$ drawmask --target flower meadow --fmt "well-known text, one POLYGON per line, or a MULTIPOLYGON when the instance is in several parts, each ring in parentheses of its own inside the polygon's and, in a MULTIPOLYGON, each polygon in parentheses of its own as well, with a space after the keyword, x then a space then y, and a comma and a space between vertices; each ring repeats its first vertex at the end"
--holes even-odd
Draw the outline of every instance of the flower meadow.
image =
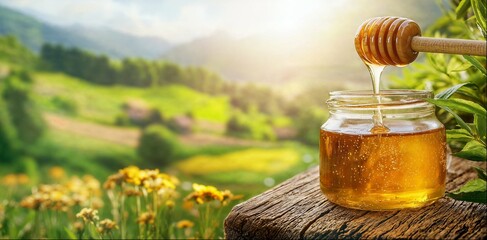
POLYGON ((62 167, 54 167, 49 170, 50 182, 36 186, 31 186, 29 177, 24 174, 9 174, 2 177, 0 182, 2 191, 0 195, 0 238, 51 238, 74 239, 129 239, 206 238, 222 238, 222 213, 228 212, 231 202, 242 198, 227 190, 220 190, 215 187, 192 183, 192 191, 183 195, 178 178, 155 169, 141 169, 135 166, 129 166, 108 177, 103 183, 91 175, 67 177, 62 167))

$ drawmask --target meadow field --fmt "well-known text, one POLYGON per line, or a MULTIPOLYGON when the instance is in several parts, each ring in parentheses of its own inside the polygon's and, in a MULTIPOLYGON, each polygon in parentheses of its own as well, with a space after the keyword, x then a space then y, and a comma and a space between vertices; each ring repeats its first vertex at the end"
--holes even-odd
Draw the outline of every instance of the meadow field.
MULTIPOLYGON (((80 229, 81 220, 75 216, 85 207, 98 211, 98 217, 116 220, 117 229, 126 228, 122 231, 107 229, 103 238, 136 237, 160 238, 158 237, 222 236, 221 223, 232 206, 259 193, 300 172, 317 165, 317 149, 293 140, 283 140, 275 141, 239 138, 225 134, 226 125, 233 113, 230 99, 225 96, 214 96, 191 89, 182 85, 171 85, 145 89, 123 86, 101 86, 58 72, 35 71, 29 73, 32 79, 30 97, 44 122, 44 132, 39 139, 23 148, 23 156, 13 162, 9 161, 0 164, 0 185, 2 189, 0 214, 1 229, 0 236, 13 238, 41 236, 58 238, 99 237, 96 228, 90 230, 90 224, 99 228, 108 222, 84 222, 82 233, 80 229), (119 124, 116 119, 124 113, 124 104, 135 102, 147 109, 157 109, 167 120, 177 116, 191 116, 193 124, 188 132, 173 132, 177 145, 168 165, 144 161, 136 152, 145 129, 136 124, 119 124), (113 175, 132 168, 128 166, 139 166, 142 173, 148 169, 173 176, 177 181, 166 190, 174 191, 170 198, 152 199, 142 183, 138 186, 129 180, 127 184, 119 186, 121 191, 137 190, 142 194, 136 202, 150 204, 140 209, 122 210, 122 205, 131 208, 132 200, 124 200, 118 204, 111 199, 112 190, 101 187, 113 175), (184 196, 194 194, 193 184, 201 184, 214 193, 231 193, 234 198, 221 202, 218 194, 206 199, 211 216, 203 216, 207 212, 199 212, 198 207, 187 207, 189 201, 184 196), (160 229, 150 229, 139 222, 143 208, 149 213, 153 212, 158 218, 171 219, 160 229), (94 186, 85 197, 91 199, 86 206, 74 200, 78 193, 64 187, 87 181, 94 186), (170 200, 171 205, 166 211, 152 211, 158 206, 170 200), (114 219, 116 211, 132 216, 125 219, 114 219), (44 197, 53 198, 59 194, 60 202, 50 201, 38 196, 41 192, 44 197), (37 218, 48 218, 48 223, 39 222, 37 218), (191 225, 180 228, 177 223, 191 225), (63 227, 59 226, 61 221, 68 223, 63 227)), ((3 61, 0 65, 2 78, 8 78, 9 74, 20 67, 15 64, 3 61)), ((279 127, 290 126, 291 120, 286 117, 276 117, 272 123, 279 127)), ((117 196, 130 197, 122 192, 117 196)), ((257 118, 265 116, 254 113, 257 118)))

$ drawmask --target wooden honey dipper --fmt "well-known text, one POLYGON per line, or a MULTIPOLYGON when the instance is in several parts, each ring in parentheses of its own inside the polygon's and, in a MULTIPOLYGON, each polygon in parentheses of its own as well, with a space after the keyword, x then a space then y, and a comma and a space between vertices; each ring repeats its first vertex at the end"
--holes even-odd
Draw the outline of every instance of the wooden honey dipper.
POLYGON ((409 64, 415 60, 419 52, 447 53, 454 54, 485 56, 487 52, 486 47, 487 43, 485 41, 458 39, 450 39, 421 37, 421 31, 419 25, 412 20, 406 18, 394 17, 376 17, 366 21, 360 26, 355 38, 355 47, 360 57, 369 64, 382 65, 392 65, 401 66, 409 64))

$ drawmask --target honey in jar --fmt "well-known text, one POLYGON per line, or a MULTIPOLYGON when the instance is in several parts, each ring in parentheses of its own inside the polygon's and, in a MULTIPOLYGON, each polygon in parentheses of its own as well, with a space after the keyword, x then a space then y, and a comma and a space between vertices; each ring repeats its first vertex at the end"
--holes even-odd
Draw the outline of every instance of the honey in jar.
POLYGON ((382 90, 378 95, 370 91, 354 91, 332 92, 328 103, 331 118, 321 127, 320 142, 320 185, 322 191, 330 201, 346 207, 367 210, 391 210, 420 207, 431 203, 444 195, 446 175, 446 150, 445 131, 443 126, 436 118, 433 105, 423 99, 432 97, 432 92, 426 91, 398 90, 382 90), (380 114, 380 124, 373 120, 380 114))

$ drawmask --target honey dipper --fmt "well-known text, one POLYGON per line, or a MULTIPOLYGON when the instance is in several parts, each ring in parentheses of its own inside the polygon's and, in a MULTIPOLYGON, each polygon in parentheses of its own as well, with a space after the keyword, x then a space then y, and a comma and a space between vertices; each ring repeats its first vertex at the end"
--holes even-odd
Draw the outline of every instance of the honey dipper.
POLYGON ((412 20, 406 18, 394 17, 376 17, 366 21, 360 26, 355 38, 355 46, 358 53, 362 59, 370 64, 383 65, 393 65, 400 66, 409 64, 415 60, 419 52, 447 53, 467 55, 486 56, 486 47, 487 43, 485 41, 458 39, 435 38, 421 37, 421 31, 419 25, 412 20))

